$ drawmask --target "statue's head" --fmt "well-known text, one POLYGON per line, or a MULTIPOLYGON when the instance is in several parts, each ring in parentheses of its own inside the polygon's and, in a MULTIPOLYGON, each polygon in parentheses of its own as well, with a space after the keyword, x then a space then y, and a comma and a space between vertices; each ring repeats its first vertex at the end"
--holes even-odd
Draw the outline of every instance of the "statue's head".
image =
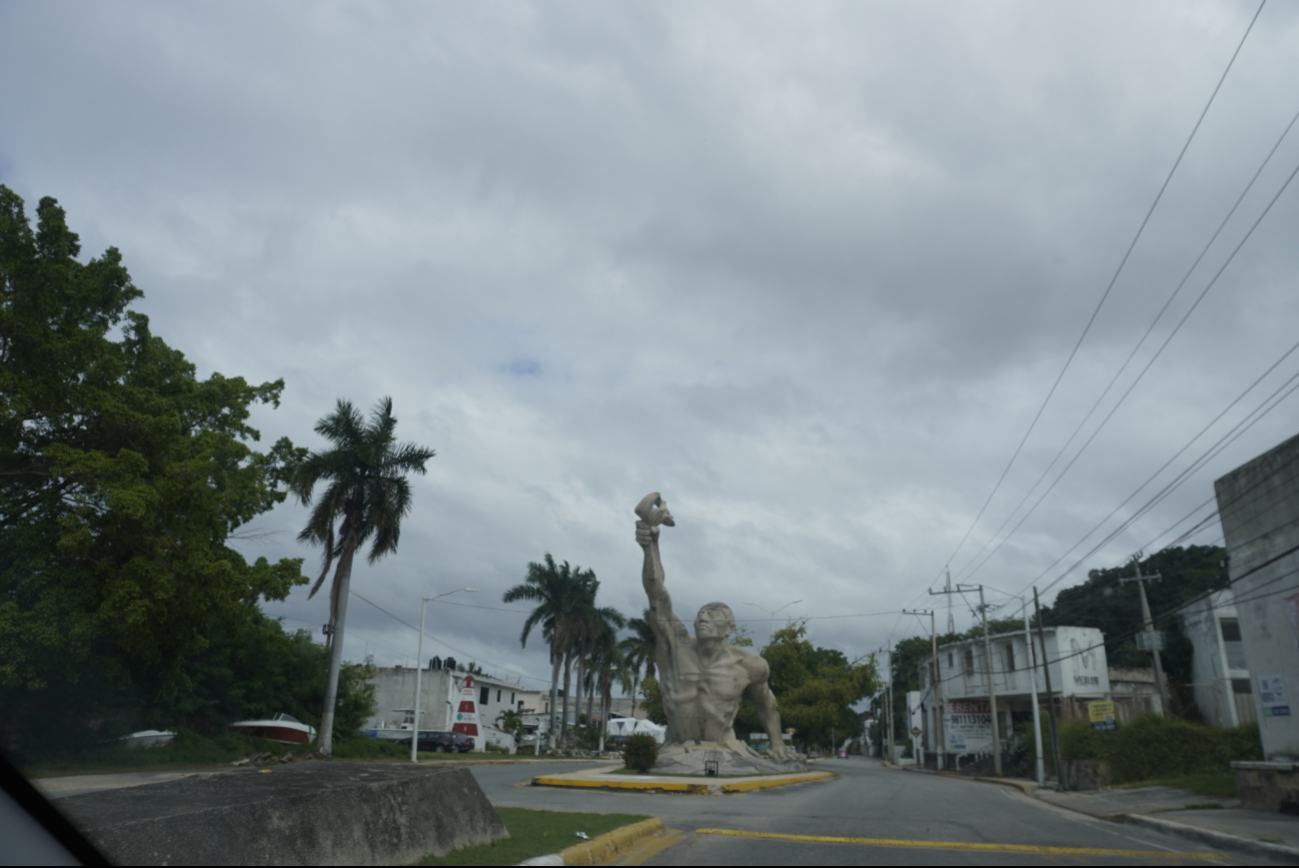
POLYGON ((726 604, 719 602, 713 602, 705 605, 699 610, 695 623, 695 634, 698 640, 724 640, 734 632, 736 627, 732 610, 726 604))

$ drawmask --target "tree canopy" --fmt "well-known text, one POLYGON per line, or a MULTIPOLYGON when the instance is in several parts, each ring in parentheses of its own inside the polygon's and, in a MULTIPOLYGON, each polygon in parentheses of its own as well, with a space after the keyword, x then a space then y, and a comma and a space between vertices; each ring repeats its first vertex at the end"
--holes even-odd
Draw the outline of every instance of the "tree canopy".
MULTIPOLYGON (((795 742, 804 745, 829 745, 833 729, 837 738, 859 734, 861 727, 859 715, 851 708, 854 704, 876 692, 879 682, 878 672, 873 656, 865 661, 851 661, 839 651, 815 646, 806 637, 806 624, 800 621, 787 625, 774 633, 770 642, 760 653, 770 666, 769 684, 777 699, 783 727, 795 729, 795 742)), ((745 739, 750 732, 762 732, 751 697, 745 696, 736 721, 737 735, 745 739)))
POLYGON ((25 724, 56 700, 62 716, 102 730, 140 725, 141 711, 193 689, 187 661, 203 649, 216 623, 265 599, 283 599, 294 585, 304 583, 300 559, 249 562, 228 544, 237 529, 284 499, 286 479, 302 453, 284 438, 265 452, 253 451, 260 434, 248 424, 252 404, 278 405, 283 381, 256 384, 217 373, 200 380, 192 363, 150 331, 148 318, 128 307, 141 297, 114 247, 87 263, 79 261, 80 243, 54 198, 41 199, 34 230, 19 196, 0 185, 0 705, 7 707, 5 740, 14 748, 41 727, 25 724))

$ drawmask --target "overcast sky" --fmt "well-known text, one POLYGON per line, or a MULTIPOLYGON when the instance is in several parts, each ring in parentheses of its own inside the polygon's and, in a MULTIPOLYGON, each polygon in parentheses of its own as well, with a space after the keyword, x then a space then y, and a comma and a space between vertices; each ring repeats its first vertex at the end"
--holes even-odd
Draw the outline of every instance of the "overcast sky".
MULTIPOLYGON (((1061 371, 1257 9, 1257 2, 1037 3, 118 3, 7 2, 0 6, 0 180, 28 200, 56 196, 89 255, 120 247, 157 333, 208 373, 287 381, 281 408, 255 414, 265 439, 322 447, 312 425, 342 397, 366 408, 391 394, 403 438, 435 449, 395 555, 354 573, 353 590, 415 624, 421 597, 469 585, 477 594, 429 606, 428 656, 449 654, 544 684, 549 672, 540 635, 518 645, 526 606, 499 602, 545 552, 598 573, 602 603, 636 615, 645 605, 632 509, 646 492, 661 491, 678 521, 661 538, 668 585, 687 620, 706 601, 727 601, 743 621, 798 599, 778 615, 808 616, 812 640, 855 657, 922 630, 899 609, 943 603, 926 595, 950 562, 954 580, 988 584, 997 603, 1035 582, 1055 592, 1193 527, 1217 477, 1296 433, 1299 399, 1285 400, 1112 541, 1084 555, 1299 370, 1295 352, 1091 537, 1083 538, 1293 345, 1299 308, 1299 182, 1286 190, 1142 379, 1054 489, 982 567, 970 573, 1038 498, 1043 485, 996 535, 1123 364, 1299 108, 1299 6, 1273 1, 1264 8, 1163 198, 1026 445, 974 530, 956 551, 1061 371)), ((1299 162, 1299 128, 1287 136, 1228 225, 1047 480, 1058 475, 1179 322, 1299 162)), ((417 633, 353 597, 345 649, 349 658, 414 664, 417 633)), ((249 556, 319 558, 294 540, 307 511, 290 501, 253 524, 270 535, 240 545, 249 556)), ((266 610, 319 635, 329 601, 302 588, 266 610)), ((1220 542, 1216 520, 1188 541, 1220 542)), ((956 628, 972 624, 969 607, 957 600, 956 628)))

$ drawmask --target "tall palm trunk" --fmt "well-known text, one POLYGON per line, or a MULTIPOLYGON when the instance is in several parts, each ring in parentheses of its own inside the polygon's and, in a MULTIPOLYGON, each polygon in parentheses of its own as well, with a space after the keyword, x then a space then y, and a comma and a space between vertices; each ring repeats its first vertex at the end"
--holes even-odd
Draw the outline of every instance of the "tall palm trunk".
POLYGON ((605 739, 611 707, 612 683, 612 678, 601 677, 601 719, 599 733, 599 752, 603 753, 605 748, 605 739))
POLYGON ((577 695, 574 710, 574 721, 575 725, 580 723, 582 712, 582 701, 584 690, 585 660, 579 656, 577 663, 576 681, 577 695))
POLYGON ((564 681, 563 710, 560 729, 560 740, 566 744, 567 728, 569 713, 569 705, 571 693, 571 666, 572 662, 571 655, 566 653, 564 657, 564 681))
POLYGON ((558 689, 561 661, 561 656, 558 650, 558 643, 554 642, 552 646, 552 681, 550 693, 549 714, 549 726, 547 735, 550 748, 554 749, 557 745, 558 729, 556 723, 556 718, 558 706, 558 689))
POLYGON ((357 541, 349 535, 335 575, 333 592, 338 596, 334 603, 335 612, 330 635, 331 647, 325 695, 320 730, 317 736, 317 749, 319 754, 327 757, 332 755, 332 737, 338 684, 343 652, 345 621, 350 585, 350 575, 357 541))

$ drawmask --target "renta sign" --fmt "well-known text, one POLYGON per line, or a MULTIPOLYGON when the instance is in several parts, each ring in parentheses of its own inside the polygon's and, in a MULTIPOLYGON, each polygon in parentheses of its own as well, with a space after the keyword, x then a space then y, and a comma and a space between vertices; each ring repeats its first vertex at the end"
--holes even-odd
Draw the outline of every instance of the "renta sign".
POLYGON ((964 699, 944 702, 943 724, 947 751, 960 754, 992 750, 992 720, 989 700, 984 699, 964 699))

